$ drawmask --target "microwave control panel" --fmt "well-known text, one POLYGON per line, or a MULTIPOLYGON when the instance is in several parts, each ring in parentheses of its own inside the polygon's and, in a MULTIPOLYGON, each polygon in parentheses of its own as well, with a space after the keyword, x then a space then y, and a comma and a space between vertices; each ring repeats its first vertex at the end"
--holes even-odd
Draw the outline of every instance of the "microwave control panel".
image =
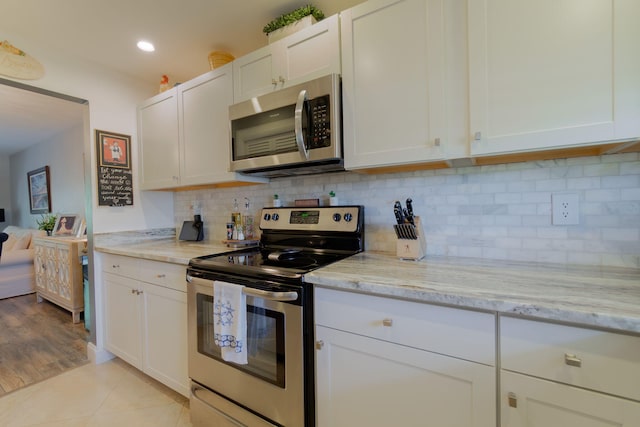
POLYGON ((308 149, 327 147, 331 146, 331 131, 330 108, 330 98, 328 94, 327 95, 309 100, 309 126, 308 149))

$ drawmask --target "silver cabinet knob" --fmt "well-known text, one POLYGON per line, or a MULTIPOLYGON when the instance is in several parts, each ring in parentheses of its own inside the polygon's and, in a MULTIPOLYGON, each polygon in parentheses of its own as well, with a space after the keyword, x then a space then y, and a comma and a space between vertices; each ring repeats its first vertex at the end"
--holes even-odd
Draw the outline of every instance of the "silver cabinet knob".
POLYGON ((272 85, 275 85, 273 86, 277 85, 277 82, 275 78, 272 78, 272 85))
POLYGON ((566 366, 567 365, 577 367, 581 367, 582 362, 580 358, 573 354, 571 354, 565 353, 564 357, 566 366))
POLYGON ((285 83, 285 79, 281 76, 279 76, 279 82, 283 84, 285 83))
POLYGON ((316 342, 315 347, 317 350, 321 350, 324 346, 324 342, 321 340, 317 341, 316 342))
POLYGON ((510 406, 508 407, 517 408, 517 397, 515 393, 511 392, 509 392, 507 396, 508 400, 508 404, 510 406))
POLYGON ((393 324, 393 320, 389 318, 385 318, 387 319, 383 319, 382 324, 383 322, 383 326, 387 327, 391 327, 393 324))

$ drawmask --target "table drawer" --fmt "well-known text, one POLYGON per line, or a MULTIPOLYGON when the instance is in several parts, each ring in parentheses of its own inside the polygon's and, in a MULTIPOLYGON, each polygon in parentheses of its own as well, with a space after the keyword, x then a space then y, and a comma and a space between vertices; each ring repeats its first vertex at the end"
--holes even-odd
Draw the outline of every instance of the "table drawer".
POLYGON ((408 346, 490 365, 495 365, 495 316, 492 314, 388 298, 320 288, 315 289, 315 310, 316 324, 408 346))
POLYGON ((130 278, 137 278, 139 267, 138 265, 139 259, 125 256, 102 253, 102 271, 130 278))
POLYGON ((640 401, 640 337, 578 327, 502 316, 500 320, 500 334, 501 364, 502 368, 551 380, 633 399, 640 401))
POLYGON ((142 281, 158 285, 177 290, 182 292, 186 292, 186 267, 187 266, 157 261, 141 260, 139 262, 139 270, 137 278, 142 281))

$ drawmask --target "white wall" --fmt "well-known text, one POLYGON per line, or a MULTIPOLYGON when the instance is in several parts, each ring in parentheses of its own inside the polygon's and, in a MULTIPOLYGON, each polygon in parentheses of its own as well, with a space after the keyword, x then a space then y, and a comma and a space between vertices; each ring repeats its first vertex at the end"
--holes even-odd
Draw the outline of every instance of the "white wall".
POLYGON ((140 192, 134 185, 134 205, 130 207, 98 207, 95 193, 96 165, 94 134, 95 129, 105 130, 132 136, 132 157, 134 182, 137 182, 137 138, 136 105, 156 92, 157 85, 107 70, 100 65, 83 61, 49 49, 44 41, 33 41, 25 40, 15 34, 5 34, 0 31, 0 39, 6 39, 40 61, 45 69, 45 76, 41 79, 32 81, 16 80, 22 83, 79 98, 89 101, 89 115, 88 126, 85 131, 89 140, 85 141, 85 151, 91 153, 91 182, 86 185, 93 192, 92 204, 93 232, 105 232, 143 229, 170 226, 173 222, 173 193, 164 193, 140 192))
POLYGON ((0 230, 4 229, 7 226, 12 224, 11 210, 12 206, 11 201, 11 189, 10 172, 11 174, 10 159, 8 156, 0 156, 0 208, 5 209, 5 223, 0 222, 0 230))
POLYGON ((84 154, 83 145, 84 139, 82 122, 79 126, 57 135, 53 135, 50 139, 11 156, 11 178, 12 188, 11 195, 13 210, 13 224, 23 227, 32 228, 37 228, 36 220, 40 219, 40 215, 30 213, 27 173, 44 166, 49 166, 50 171, 51 209, 53 213, 78 214, 85 217, 84 194, 84 169, 83 164, 84 154))
POLYGON ((218 241, 225 238, 225 223, 229 220, 233 199, 248 197, 252 202, 254 215, 271 202, 274 193, 278 194, 286 205, 292 205, 295 199, 318 198, 327 205, 329 191, 335 191, 341 204, 360 204, 365 206, 365 250, 395 253, 393 202, 411 197, 416 215, 420 215, 425 227, 428 256, 439 255, 523 261, 640 267, 640 156, 637 152, 628 154, 460 168, 382 175, 366 175, 343 173, 276 179, 267 185, 227 189, 191 191, 176 193, 176 228, 192 216, 194 204, 201 206, 207 239, 218 241), (579 225, 555 226, 551 224, 551 196, 555 193, 576 193, 579 197, 579 225))

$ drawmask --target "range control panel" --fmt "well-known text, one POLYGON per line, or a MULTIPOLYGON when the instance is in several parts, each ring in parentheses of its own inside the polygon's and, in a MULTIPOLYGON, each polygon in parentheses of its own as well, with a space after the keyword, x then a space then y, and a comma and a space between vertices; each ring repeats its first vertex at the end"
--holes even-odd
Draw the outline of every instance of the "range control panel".
POLYGON ((359 226, 363 222, 364 206, 328 206, 326 207, 295 207, 263 208, 261 213, 260 228, 263 230, 279 230, 288 231, 292 230, 354 232, 359 231, 359 226))

